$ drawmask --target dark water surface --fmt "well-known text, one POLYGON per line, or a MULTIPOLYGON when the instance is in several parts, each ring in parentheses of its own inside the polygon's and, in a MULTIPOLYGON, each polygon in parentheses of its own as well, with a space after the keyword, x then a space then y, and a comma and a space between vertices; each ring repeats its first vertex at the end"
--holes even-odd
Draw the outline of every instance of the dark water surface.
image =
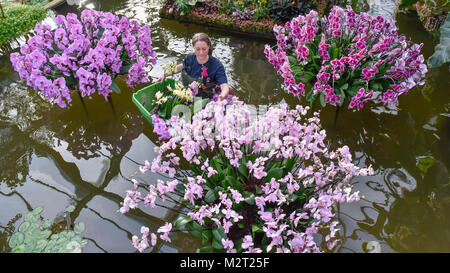
MULTIPOLYGON (((83 234, 89 241, 83 252, 136 252, 131 243, 131 235, 138 234, 142 225, 148 226, 153 233, 163 222, 176 220, 178 214, 169 209, 161 208, 154 210, 142 208, 123 215, 117 212, 126 190, 134 188, 128 179, 146 159, 150 161, 155 157, 156 136, 131 100, 132 90, 127 88, 124 79, 116 80, 122 90, 121 94, 112 94, 112 105, 97 95, 85 100, 85 108, 76 94, 72 95, 73 105, 68 110, 52 106, 19 80, 9 61, 9 51, 0 55, 0 252, 8 252, 7 241, 31 209, 43 205, 43 218, 64 222, 63 214, 66 207, 72 204, 77 208, 71 215, 71 221, 86 223, 86 230, 83 234)), ((343 243, 336 252, 365 252, 367 243, 373 241, 380 243, 382 252, 450 252, 450 159, 449 68, 429 69, 425 86, 411 90, 409 94, 401 97, 397 106, 389 107, 368 104, 362 111, 354 113, 346 109, 339 111, 336 127, 333 124, 336 112, 334 107, 328 106, 322 110, 321 119, 332 145, 348 145, 358 166, 373 165, 375 172, 374 176, 352 179, 363 198, 358 202, 339 206, 336 212, 339 219, 343 243)), ((92 8, 124 15, 151 26, 154 49, 158 52, 158 64, 148 73, 155 78, 162 74, 161 65, 173 60, 181 62, 185 54, 191 51, 190 40, 193 34, 200 31, 209 33, 213 41, 214 53, 224 64, 235 95, 248 104, 269 105, 286 101, 292 106, 299 102, 283 91, 281 80, 263 54, 264 45, 273 41, 221 32, 194 25, 186 25, 158 17, 159 2, 150 0, 83 1, 82 7, 62 5, 45 21, 49 24, 55 14, 80 13, 83 8, 92 8)), ((427 58, 432 54, 437 40, 423 29, 417 17, 411 14, 398 14, 397 19, 400 33, 408 36, 416 43, 424 43, 423 54, 427 58)), ((200 245, 199 240, 182 232, 172 236, 172 243, 156 245, 150 252, 195 252, 200 245)), ((145 174, 146 181, 156 181, 157 175, 145 174)), ((23 37, 10 44, 15 47, 24 41, 23 37)))

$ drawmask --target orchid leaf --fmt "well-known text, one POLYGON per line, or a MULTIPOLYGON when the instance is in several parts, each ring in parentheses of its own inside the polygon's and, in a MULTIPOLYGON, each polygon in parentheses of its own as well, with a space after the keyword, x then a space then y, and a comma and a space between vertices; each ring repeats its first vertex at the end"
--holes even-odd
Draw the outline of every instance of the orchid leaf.
POLYGON ((113 80, 110 87, 110 89, 116 93, 120 94, 121 92, 120 88, 113 80))
POLYGON ((440 28, 440 42, 437 46, 436 44, 435 50, 432 56, 431 55, 427 61, 429 66, 433 68, 440 67, 441 65, 450 61, 450 13, 448 13, 446 19, 440 28))

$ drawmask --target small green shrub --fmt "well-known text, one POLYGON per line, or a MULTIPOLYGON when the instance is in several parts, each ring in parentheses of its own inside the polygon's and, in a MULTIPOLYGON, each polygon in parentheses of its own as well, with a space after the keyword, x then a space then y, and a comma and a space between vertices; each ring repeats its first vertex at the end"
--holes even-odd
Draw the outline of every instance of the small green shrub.
POLYGON ((5 18, 0 18, 0 45, 4 44, 9 40, 17 37, 32 29, 37 23, 41 21, 46 17, 47 11, 40 7, 29 6, 11 3, 2 4, 5 14, 5 18))

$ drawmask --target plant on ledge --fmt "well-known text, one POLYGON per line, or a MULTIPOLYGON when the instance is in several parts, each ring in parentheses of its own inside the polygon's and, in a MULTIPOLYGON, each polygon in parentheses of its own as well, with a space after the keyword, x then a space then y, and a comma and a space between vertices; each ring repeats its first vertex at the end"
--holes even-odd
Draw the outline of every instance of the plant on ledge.
POLYGON ((305 16, 298 16, 283 26, 275 25, 274 30, 277 41, 275 50, 266 44, 265 53, 268 60, 283 78, 288 91, 298 97, 305 96, 312 105, 318 98, 323 107, 328 103, 334 106, 342 106, 346 99, 350 100, 348 108, 359 110, 370 100, 376 100, 377 94, 379 102, 395 103, 400 95, 405 94, 411 89, 419 85, 423 85, 427 67, 420 52, 423 45, 414 44, 403 36, 398 35, 394 22, 390 19, 386 20, 379 16, 375 18, 366 13, 356 14, 349 5, 346 11, 335 5, 328 16, 320 18, 316 12, 312 11, 305 16), (304 88, 309 86, 310 90, 304 88))
POLYGON ((199 252, 322 252, 314 238, 316 233, 321 232, 327 245, 331 250, 338 242, 336 235, 338 222, 333 220, 334 216, 333 209, 338 202, 351 202, 359 199, 358 192, 353 192, 349 181, 353 176, 373 174, 371 168, 359 168, 352 163, 352 157, 347 146, 331 149, 325 140, 326 134, 319 125, 318 112, 310 118, 306 117, 309 107, 298 106, 291 111, 286 104, 269 108, 267 113, 252 120, 249 108, 233 96, 233 105, 225 107, 226 102, 211 102, 194 116, 192 123, 174 116, 167 122, 169 137, 156 150, 157 156, 152 163, 147 162, 139 169, 143 173, 149 170, 165 177, 167 181, 158 180, 151 184, 131 178, 136 188, 146 189, 145 194, 138 190, 128 190, 120 210, 122 214, 141 205, 154 208, 165 201, 187 206, 180 213, 184 215, 152 232, 146 227, 141 228, 142 237, 133 236, 132 244, 140 251, 155 245, 158 238, 171 243, 170 232, 183 230, 201 238, 204 246, 199 252), (189 170, 181 168, 189 165, 189 170))
POLYGON ((75 14, 70 13, 66 16, 58 15, 55 19, 56 29, 52 30, 49 25, 36 25, 35 30, 37 34, 29 39, 20 49, 20 53, 11 53, 10 58, 14 69, 18 72, 21 79, 27 82, 27 85, 40 92, 48 100, 64 108, 71 102, 70 89, 79 90, 81 97, 89 97, 96 92, 107 99, 112 90, 120 94, 120 88, 113 82, 116 76, 122 74, 128 74, 127 85, 132 88, 137 84, 148 81, 145 68, 151 64, 156 64, 155 53, 152 48, 151 31, 148 25, 142 26, 135 20, 130 20, 124 16, 120 18, 114 14, 101 12, 93 10, 83 10, 80 20, 75 14))

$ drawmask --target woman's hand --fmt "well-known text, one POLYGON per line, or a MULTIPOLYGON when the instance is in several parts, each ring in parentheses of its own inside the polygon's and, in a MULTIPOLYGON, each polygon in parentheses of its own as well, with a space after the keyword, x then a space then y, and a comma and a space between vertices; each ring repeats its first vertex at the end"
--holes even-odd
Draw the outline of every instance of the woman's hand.
POLYGON ((164 82, 164 81, 167 76, 168 75, 164 74, 159 78, 158 78, 157 82, 162 82, 160 83, 164 82))
POLYGON ((221 101, 227 97, 229 93, 229 87, 227 83, 225 83, 220 85, 221 89, 221 93, 218 98, 218 101, 221 101))

